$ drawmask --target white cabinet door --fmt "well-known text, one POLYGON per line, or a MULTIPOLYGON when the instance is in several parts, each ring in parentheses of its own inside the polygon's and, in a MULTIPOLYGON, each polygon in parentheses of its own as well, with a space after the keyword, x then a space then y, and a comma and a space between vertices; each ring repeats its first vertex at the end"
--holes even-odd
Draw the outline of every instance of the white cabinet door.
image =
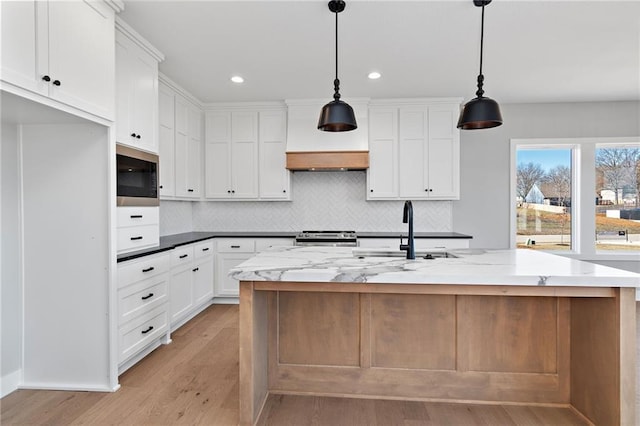
POLYGON ((259 114, 259 195, 261 199, 277 199, 286 200, 290 199, 290 171, 286 169, 286 111, 261 111, 259 114))
POLYGON ((171 89, 160 83, 159 88, 159 187, 160 197, 175 197, 175 137, 174 133, 175 129, 174 106, 174 93, 171 89))
POLYGON ((187 110, 188 132, 187 157, 187 168, 186 172, 187 178, 187 191, 190 197, 200 198, 202 194, 201 185, 201 171, 202 157, 201 153, 202 149, 201 126, 202 122, 200 109, 190 104, 187 110))
POLYGON ((177 271, 172 271, 170 283, 170 297, 169 302, 170 306, 171 324, 178 320, 188 312, 192 307, 194 303, 192 289, 192 276, 194 273, 191 267, 187 268, 181 268, 177 271))
POLYGON ((399 197, 406 199, 423 199, 428 198, 429 188, 426 180, 427 168, 426 160, 427 158, 427 145, 428 141, 427 130, 427 109, 418 107, 416 108, 409 107, 400 109, 399 142, 399 165, 398 169, 399 181, 399 197))
POLYGON ((252 253, 218 253, 217 258, 216 270, 215 295, 217 297, 239 297, 239 282, 236 280, 228 276, 229 270, 255 255, 252 253))
POLYGON ((189 133, 189 117, 195 114, 199 111, 185 99, 183 97, 176 95, 175 100, 175 193, 177 197, 194 198, 199 198, 201 194, 201 190, 200 179, 201 141, 198 134, 198 139, 193 138, 189 133))
POLYGON ((398 124, 398 109, 393 108, 370 108, 369 131, 369 156, 370 166, 367 172, 367 199, 392 199, 398 197, 398 124))
POLYGON ((114 119, 115 74, 114 11, 102 2, 60 1, 50 1, 48 5, 48 71, 43 73, 51 77, 51 85, 49 89, 49 96, 64 103, 105 118, 114 119))
MULTIPOLYGON (((4 81, 37 93, 47 95, 49 85, 43 81, 37 73, 38 48, 47 46, 40 46, 36 36, 41 34, 36 29, 36 18, 38 10, 43 8, 46 13, 46 3, 37 3, 33 1, 1 1, 0 5, 1 25, 1 39, 0 78, 4 81)), ((46 34, 40 36, 46 38, 46 34)))
POLYGON ((152 152, 158 152, 157 128, 158 104, 158 61, 145 51, 136 42, 120 32, 116 32, 116 138, 117 142, 129 145, 152 152))
POLYGON ((194 305, 200 305, 213 297, 214 283, 214 260, 213 256, 209 256, 208 258, 195 264, 193 271, 193 283, 194 305))
POLYGON ((456 105, 451 106, 445 106, 429 107, 428 115, 429 129, 428 160, 427 162, 429 197, 441 199, 458 199, 460 191, 459 182, 460 176, 459 163, 459 132, 456 127, 457 123, 457 116, 459 111, 456 105))
POLYGON ((258 176, 257 172, 258 164, 258 114, 255 112, 233 112, 231 123, 231 166, 232 180, 231 193, 233 198, 237 198, 250 199, 258 197, 258 176))
POLYGON ((205 192, 206 198, 229 198, 231 195, 231 153, 230 147, 231 143, 231 112, 211 112, 206 114, 205 125, 205 192))

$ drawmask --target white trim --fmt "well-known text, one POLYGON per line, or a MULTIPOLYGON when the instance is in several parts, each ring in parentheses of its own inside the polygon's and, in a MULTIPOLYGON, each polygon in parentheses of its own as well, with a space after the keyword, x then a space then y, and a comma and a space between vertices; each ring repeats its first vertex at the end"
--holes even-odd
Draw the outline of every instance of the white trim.
POLYGON ((595 152, 599 145, 611 145, 616 147, 635 146, 640 143, 640 136, 628 137, 548 138, 516 139, 510 139, 510 220, 510 248, 516 248, 516 216, 515 205, 516 189, 517 149, 524 147, 525 149, 570 147, 572 151, 572 199, 571 203, 572 219, 572 229, 571 233, 572 245, 572 251, 550 251, 553 253, 581 260, 590 261, 615 260, 628 261, 638 257, 638 252, 625 252, 597 251, 595 239, 595 203, 588 200, 593 200, 596 183, 595 168, 595 152))
POLYGON ((24 383, 19 386, 19 389, 47 390, 77 391, 107 392, 114 392, 120 388, 119 384, 117 387, 112 388, 104 386, 79 386, 68 384, 61 383, 57 384, 37 382, 33 382, 31 383, 24 383))
POLYGON ((177 83, 164 74, 159 71, 158 76, 159 82, 164 84, 178 94, 182 96, 202 110, 204 106, 203 102, 201 101, 177 83))
POLYGON ((22 378, 22 370, 17 370, 13 372, 5 375, 0 378, 0 398, 3 398, 14 391, 18 389, 22 378))
POLYGON ((165 58, 164 54, 152 45, 121 18, 117 15, 115 18, 115 26, 116 30, 130 39, 137 45, 159 62, 163 62, 165 58))
POLYGON ((461 105, 464 99, 463 97, 445 97, 441 98, 396 98, 370 99, 369 106, 395 106, 399 105, 404 106, 414 105, 423 106, 427 104, 431 105, 436 104, 451 104, 453 103, 461 105))

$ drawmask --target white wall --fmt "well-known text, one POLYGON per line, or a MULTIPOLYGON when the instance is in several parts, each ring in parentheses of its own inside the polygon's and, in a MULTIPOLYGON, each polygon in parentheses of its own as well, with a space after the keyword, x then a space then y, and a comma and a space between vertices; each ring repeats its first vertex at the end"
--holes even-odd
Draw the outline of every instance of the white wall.
MULTIPOLYGON (((193 204, 193 226, 195 231, 297 231, 305 229, 332 229, 339 230, 407 232, 407 225, 402 223, 403 201, 366 201, 366 173, 361 171, 331 172, 293 172, 292 189, 293 202, 198 202, 193 204)), ((419 232, 432 231, 453 231, 451 201, 413 201, 415 230, 419 232)), ((164 203, 161 207, 161 219, 169 215, 162 213, 164 203)))
POLYGON ((510 138, 620 137, 640 135, 640 102, 604 102, 599 103, 518 104, 501 105, 504 122, 502 126, 492 129, 469 131, 461 131, 461 200, 453 202, 453 222, 455 231, 473 235, 471 247, 494 248, 509 248, 510 176, 510 138))
POLYGON ((0 298, 1 303, 0 360, 1 389, 0 398, 15 389, 20 380, 22 333, 22 299, 19 275, 19 240, 20 218, 18 183, 18 131, 17 126, 3 123, 1 127, 0 162, 0 173, 1 192, 0 203, 1 208, 0 235, 0 269, 1 273, 0 298))

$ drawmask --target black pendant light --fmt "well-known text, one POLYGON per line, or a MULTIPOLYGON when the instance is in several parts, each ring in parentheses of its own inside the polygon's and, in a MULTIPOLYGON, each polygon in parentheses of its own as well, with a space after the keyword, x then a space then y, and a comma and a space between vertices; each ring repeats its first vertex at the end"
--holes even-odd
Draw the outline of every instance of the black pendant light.
POLYGON ((317 126, 319 130, 334 132, 340 132, 353 130, 357 128, 357 125, 354 112, 351 106, 340 100, 338 72, 338 14, 344 10, 346 5, 343 0, 331 0, 328 4, 329 10, 335 14, 335 37, 336 49, 335 47, 336 60, 335 64, 336 70, 334 84, 334 100, 328 103, 322 108, 317 126))
POLYGON ((494 100, 483 96, 484 92, 483 87, 484 77, 482 73, 483 47, 484 23, 484 7, 489 4, 492 0, 473 0, 474 5, 482 8, 481 38, 480 57, 480 71, 477 80, 477 85, 478 89, 476 93, 477 97, 466 103, 461 112, 457 127, 466 130, 490 128, 500 126, 503 122, 498 103, 494 100))

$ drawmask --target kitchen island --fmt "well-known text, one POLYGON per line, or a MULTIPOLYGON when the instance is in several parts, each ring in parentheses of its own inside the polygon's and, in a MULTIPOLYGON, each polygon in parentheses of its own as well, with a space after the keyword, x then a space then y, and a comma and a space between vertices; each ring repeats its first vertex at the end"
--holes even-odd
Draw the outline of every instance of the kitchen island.
POLYGON ((596 424, 635 424, 635 288, 640 285, 640 275, 611 268, 530 250, 454 250, 451 257, 418 258, 414 260, 381 256, 359 249, 324 247, 290 247, 264 252, 236 267, 230 274, 240 281, 240 424, 254 424, 269 394, 288 394, 437 401, 530 404, 568 407, 596 424))

